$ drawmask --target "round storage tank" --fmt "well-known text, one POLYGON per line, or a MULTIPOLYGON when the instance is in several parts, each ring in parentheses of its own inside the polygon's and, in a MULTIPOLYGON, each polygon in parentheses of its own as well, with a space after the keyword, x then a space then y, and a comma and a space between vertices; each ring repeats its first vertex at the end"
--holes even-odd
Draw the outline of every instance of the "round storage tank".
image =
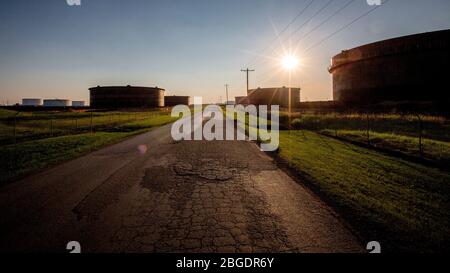
POLYGON ((164 91, 166 90, 156 87, 147 87, 125 86, 109 86, 103 87, 97 86, 99 87, 90 88, 90 106, 96 108, 135 108, 148 107, 164 107, 164 91))
POLYGON ((42 101, 41 99, 29 98, 25 98, 27 99, 22 99, 22 105, 25 106, 40 106, 42 105, 42 101))
POLYGON ((46 99, 43 104, 45 108, 46 107, 66 107, 70 106, 70 101, 66 99, 46 99))
POLYGON ((298 107, 300 100, 300 88, 294 88, 282 87, 280 88, 261 88, 250 90, 249 89, 247 98, 249 104, 256 105, 279 105, 280 107, 287 108, 289 107, 289 89, 291 93, 291 107, 294 108, 298 107))
POLYGON ((349 103, 373 103, 387 101, 449 101, 449 91, 447 78, 450 72, 450 30, 439 31, 396 38, 378 42, 347 50, 333 57, 331 66, 329 70, 333 79, 333 92, 334 100, 349 103))
POLYGON ((164 99, 164 105, 168 107, 172 107, 178 105, 190 105, 190 97, 188 96, 165 96, 164 99))
POLYGON ((85 107, 85 102, 83 101, 72 101, 72 107, 85 107))
POLYGON ((248 100, 247 96, 238 96, 236 97, 235 98, 235 104, 238 105, 248 105, 248 100))

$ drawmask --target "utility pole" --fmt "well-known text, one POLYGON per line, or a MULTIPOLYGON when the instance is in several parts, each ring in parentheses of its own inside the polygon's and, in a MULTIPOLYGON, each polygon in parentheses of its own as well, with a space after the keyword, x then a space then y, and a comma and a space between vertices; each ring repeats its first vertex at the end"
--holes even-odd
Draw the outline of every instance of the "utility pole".
POLYGON ((247 86, 247 93, 248 95, 249 87, 249 72, 253 72, 256 70, 253 70, 255 69, 251 70, 248 68, 244 70, 241 70, 241 72, 246 72, 247 86))
POLYGON ((227 104, 229 100, 228 93, 228 89, 229 85, 227 84, 225 84, 226 90, 226 104, 227 104))

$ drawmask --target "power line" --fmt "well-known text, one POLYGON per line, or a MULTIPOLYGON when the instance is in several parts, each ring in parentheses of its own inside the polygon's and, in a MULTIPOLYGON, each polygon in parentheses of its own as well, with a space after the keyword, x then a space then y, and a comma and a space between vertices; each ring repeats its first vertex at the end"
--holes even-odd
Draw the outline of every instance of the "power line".
MULTIPOLYGON (((290 39, 294 34, 300 30, 309 23, 313 19, 329 6, 334 0, 330 0, 318 10, 308 19, 291 33, 287 39, 290 39)), ((258 64, 259 62, 258 60, 254 65, 258 64)), ((260 58, 259 60, 261 60, 260 58)))
POLYGON ((328 7, 334 0, 329 0, 328 2, 313 14, 313 16, 312 16, 299 27, 292 32, 291 35, 292 36, 306 25, 315 17, 328 7))
POLYGON ((305 34, 296 41, 295 43, 298 43, 304 39, 308 36, 326 23, 337 15, 345 9, 351 4, 357 0, 350 0, 343 6, 337 10, 324 20, 318 25, 305 34))
MULTIPOLYGON (((380 5, 376 6, 368 11, 359 16, 353 20, 349 23, 338 29, 334 32, 328 35, 318 42, 307 48, 307 49, 304 53, 308 52, 339 33, 343 31, 358 21, 367 16, 373 12, 378 8, 390 1, 391 0, 386 0, 380 5)), ((343 6, 332 14, 312 30, 298 40, 298 42, 302 40, 319 28, 334 17, 341 12, 356 0, 351 0, 348 2, 343 6)))
MULTIPOLYGON (((282 29, 270 43, 263 49, 259 55, 261 55, 269 48, 271 44, 277 40, 280 36, 281 35, 306 11, 315 1, 316 0, 311 0, 293 19, 282 29)), ((249 64, 250 65, 256 61, 260 56, 255 56, 257 57, 253 58, 249 64)))
POLYGON ((308 52, 334 36, 352 25, 353 24, 366 16, 367 16, 390 1, 391 0, 386 0, 382 5, 378 5, 366 12, 356 18, 349 23, 340 28, 336 31, 325 37, 323 39, 309 47, 305 50, 305 53, 308 52))

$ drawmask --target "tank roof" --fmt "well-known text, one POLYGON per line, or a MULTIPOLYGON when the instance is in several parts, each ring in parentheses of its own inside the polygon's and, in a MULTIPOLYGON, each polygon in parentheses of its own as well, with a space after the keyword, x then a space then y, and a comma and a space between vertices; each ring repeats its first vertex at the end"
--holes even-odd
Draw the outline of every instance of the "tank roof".
POLYGON ((128 85, 124 86, 98 86, 89 88, 89 90, 96 89, 107 89, 112 88, 110 89, 117 88, 117 89, 124 88, 122 89, 129 88, 135 88, 152 89, 165 90, 165 89, 157 87, 151 87, 137 86, 128 85))
POLYGON ((329 72, 333 72, 336 68, 349 63, 365 59, 374 58, 382 56, 397 54, 413 51, 430 49, 441 49, 449 47, 450 35, 450 29, 428 32, 392 38, 363 45, 350 49, 344 50, 332 58, 332 63, 329 68, 329 72))
POLYGON ((434 31, 415 34, 397 37, 391 38, 370 43, 358 46, 350 49, 346 49, 342 50, 339 54, 335 55, 334 57, 347 53, 350 51, 367 48, 376 46, 380 46, 386 44, 393 44, 397 42, 407 42, 411 41, 411 42, 423 39, 428 40, 426 39, 435 38, 446 38, 450 37, 450 29, 446 29, 444 30, 434 31))

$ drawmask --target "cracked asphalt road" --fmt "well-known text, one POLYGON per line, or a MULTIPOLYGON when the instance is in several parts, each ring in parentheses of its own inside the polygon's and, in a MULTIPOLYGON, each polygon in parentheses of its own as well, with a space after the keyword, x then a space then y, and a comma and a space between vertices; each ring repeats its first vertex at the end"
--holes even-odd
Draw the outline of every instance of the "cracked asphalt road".
POLYGON ((83 252, 297 252, 360 252, 364 249, 337 214, 317 197, 278 168, 271 158, 260 151, 255 143, 244 141, 186 141, 174 142, 170 135, 170 124, 117 144, 92 153, 0 188, 0 252, 65 252, 67 241, 79 241, 83 252))

